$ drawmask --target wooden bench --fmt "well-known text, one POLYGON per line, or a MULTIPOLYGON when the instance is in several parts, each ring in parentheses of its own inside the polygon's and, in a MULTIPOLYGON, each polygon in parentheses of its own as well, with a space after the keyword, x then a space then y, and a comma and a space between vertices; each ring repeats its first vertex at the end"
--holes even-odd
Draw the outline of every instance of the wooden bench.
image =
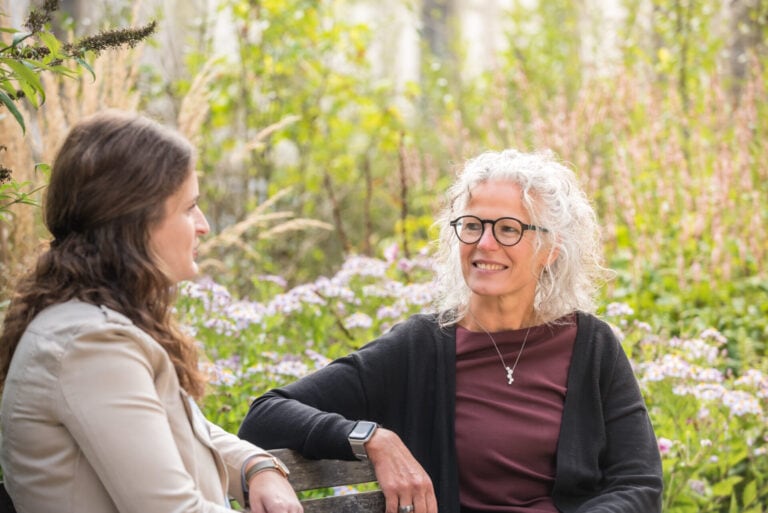
MULTIPOLYGON (((309 460, 304 458, 296 451, 286 449, 270 450, 270 452, 282 460, 290 469, 289 481, 296 492, 300 492, 339 486, 347 486, 377 481, 371 463, 364 461, 320 460, 309 460)), ((302 503, 305 513, 383 513, 385 509, 384 496, 380 489, 335 496, 303 499, 302 503)), ((0 483, 0 513, 13 513, 15 510, 1 480, 0 483)))
MULTIPOLYGON (((290 469, 289 480, 295 491, 299 492, 338 486, 346 486, 372 482, 377 480, 371 464, 366 461, 322 460, 311 460, 303 458, 298 452, 287 449, 269 450, 269 452, 281 459, 290 469)), ((382 491, 378 489, 342 495, 316 498, 310 498, 302 500, 305 513, 383 513, 385 509, 385 499, 382 491)))

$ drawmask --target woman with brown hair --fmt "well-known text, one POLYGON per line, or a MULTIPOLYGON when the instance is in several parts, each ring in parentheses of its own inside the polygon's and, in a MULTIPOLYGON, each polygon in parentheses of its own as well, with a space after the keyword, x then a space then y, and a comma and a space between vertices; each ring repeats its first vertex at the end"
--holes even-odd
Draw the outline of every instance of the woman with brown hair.
POLYGON ((0 341, 0 427, 2 435, 0 454, 6 486, 18 512, 134 512, 189 511, 210 512, 230 510, 230 497, 260 513, 298 513, 302 509, 287 479, 285 466, 263 450, 228 433, 205 419, 194 401, 204 394, 204 380, 199 370, 195 342, 178 328, 172 316, 175 284, 197 275, 195 259, 198 238, 210 230, 197 202, 199 196, 193 147, 183 137, 141 116, 109 110, 80 122, 70 131, 55 160, 44 208, 45 224, 53 236, 50 247, 40 255, 33 270, 20 281, 7 312, 0 341))

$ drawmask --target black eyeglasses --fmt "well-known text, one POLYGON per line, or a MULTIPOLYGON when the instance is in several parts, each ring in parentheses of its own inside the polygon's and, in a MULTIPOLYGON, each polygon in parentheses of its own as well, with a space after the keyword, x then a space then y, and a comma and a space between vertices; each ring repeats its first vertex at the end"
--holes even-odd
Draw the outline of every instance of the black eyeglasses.
POLYGON ((466 244, 475 244, 480 240, 484 232, 485 225, 490 223, 492 228, 492 233, 497 242, 504 246, 513 246, 519 243, 523 236, 525 230, 538 230, 546 233, 548 229, 524 223, 517 219, 512 217, 503 217, 495 220, 485 219, 481 219, 475 216, 467 215, 458 218, 450 222, 459 240, 466 244))

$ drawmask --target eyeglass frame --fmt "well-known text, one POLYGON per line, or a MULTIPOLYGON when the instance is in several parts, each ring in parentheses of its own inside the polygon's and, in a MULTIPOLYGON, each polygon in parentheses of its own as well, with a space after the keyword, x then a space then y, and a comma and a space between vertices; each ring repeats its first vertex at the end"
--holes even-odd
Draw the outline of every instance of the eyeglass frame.
POLYGON ((494 220, 490 219, 483 219, 473 215, 462 215, 448 223, 454 228, 454 232, 458 240, 462 243, 469 245, 478 243, 483 237, 485 230, 485 225, 491 223, 491 230, 494 240, 504 247, 512 247, 520 243, 526 231, 538 231, 546 233, 550 230, 543 227, 525 223, 515 217, 507 216, 501 217, 494 220), (512 244, 506 244, 500 241, 495 232, 496 223, 502 220, 513 220, 520 224, 521 228, 520 236, 516 242, 512 244), (481 225, 481 229, 479 237, 474 242, 465 242, 459 234, 459 222, 465 218, 472 218, 478 220, 481 225))

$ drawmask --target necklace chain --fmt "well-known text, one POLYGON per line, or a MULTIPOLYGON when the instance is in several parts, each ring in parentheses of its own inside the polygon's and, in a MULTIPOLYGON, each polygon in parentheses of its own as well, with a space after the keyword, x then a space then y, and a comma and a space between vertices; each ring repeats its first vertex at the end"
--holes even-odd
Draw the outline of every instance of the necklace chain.
POLYGON ((516 368, 525 347, 530 330, 530 326, 527 330, 523 342, 515 360, 511 368, 507 365, 499 348, 492 335, 477 319, 470 309, 469 311, 470 315, 478 326, 484 331, 491 341, 495 349, 506 372, 506 377, 508 385, 512 385, 514 381, 514 372, 516 368))

